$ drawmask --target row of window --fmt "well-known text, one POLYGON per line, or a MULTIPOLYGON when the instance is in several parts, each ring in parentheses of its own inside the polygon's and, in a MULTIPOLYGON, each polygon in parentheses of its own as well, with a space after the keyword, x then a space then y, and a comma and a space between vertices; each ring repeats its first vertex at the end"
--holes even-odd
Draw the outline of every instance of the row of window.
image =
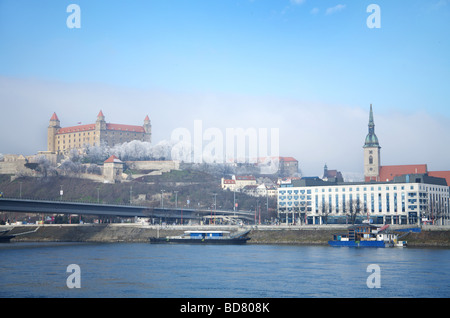
MULTIPOLYGON (((426 197, 421 196, 417 199, 417 193, 408 193, 407 200, 404 192, 400 193, 379 193, 376 195, 370 192, 370 197, 365 192, 362 196, 358 193, 355 197, 353 194, 337 194, 333 195, 329 194, 327 199, 325 194, 321 195, 314 195, 315 212, 342 213, 357 211, 381 212, 406 212, 406 203, 410 210, 415 210, 418 202, 422 210, 428 207, 428 203, 437 202, 438 205, 445 210, 448 210, 448 198, 436 195, 437 194, 431 194, 430 200, 426 197)), ((311 195, 303 196, 294 196, 279 196, 279 208, 286 206, 312 206, 311 195)))

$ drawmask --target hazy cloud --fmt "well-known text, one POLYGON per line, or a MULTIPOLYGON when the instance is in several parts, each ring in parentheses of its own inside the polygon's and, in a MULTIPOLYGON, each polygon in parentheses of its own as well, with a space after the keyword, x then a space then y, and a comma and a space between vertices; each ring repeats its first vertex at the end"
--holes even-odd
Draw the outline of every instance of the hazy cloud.
POLYGON ((326 9, 326 13, 324 14, 328 15, 333 14, 337 12, 342 11, 344 8, 345 10, 346 5, 344 4, 339 4, 333 7, 330 7, 326 9))
POLYGON ((319 8, 316 7, 314 8, 310 11, 311 14, 315 15, 319 13, 319 8))
MULTIPOLYGON (((178 128, 186 128, 194 136, 194 120, 202 120, 202 135, 209 127, 222 131, 224 136, 227 128, 279 128, 279 152, 281 156, 292 156, 296 158, 304 175, 321 175, 324 163, 331 169, 337 169, 345 173, 361 173, 363 168, 363 155, 362 148, 367 131, 369 105, 349 105, 327 104, 316 101, 291 100, 267 96, 252 96, 195 92, 185 93, 151 90, 140 90, 96 84, 85 84, 16 79, 0 77, 0 103, 2 110, 0 121, 3 136, 0 140, 0 154, 16 153, 30 155, 46 149, 48 122, 53 112, 57 113, 63 127, 72 125, 94 123, 99 110, 103 111, 107 122, 142 125, 147 113, 152 121, 152 144, 156 146, 159 142, 170 139, 172 132, 178 128)), ((450 140, 450 120, 445 117, 432 116, 426 113, 380 112, 374 104, 376 132, 382 148, 381 159, 384 165, 427 163, 430 170, 449 170, 450 148, 443 146, 442 140, 450 140)))

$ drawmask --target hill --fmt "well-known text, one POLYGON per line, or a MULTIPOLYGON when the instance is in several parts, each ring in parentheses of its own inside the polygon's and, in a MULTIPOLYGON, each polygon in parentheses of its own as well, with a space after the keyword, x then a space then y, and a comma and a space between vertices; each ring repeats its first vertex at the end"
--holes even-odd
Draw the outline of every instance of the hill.
MULTIPOLYGON (((219 176, 193 169, 191 170, 176 170, 160 175, 148 176, 138 181, 132 181, 120 183, 101 183, 88 180, 64 176, 52 176, 43 178, 25 177, 17 178, 11 181, 11 175, 0 175, 0 189, 6 197, 47 200, 60 200, 90 202, 110 204, 136 204, 156 207, 161 206, 200 208, 221 209, 232 210, 235 201, 233 192, 221 190, 219 176), (59 194, 62 189, 63 195, 59 194)), ((241 193, 236 193, 235 198, 239 210, 255 210, 256 206, 261 206, 261 220, 276 217, 276 199, 269 199, 269 215, 266 208, 266 198, 257 198, 241 193)))

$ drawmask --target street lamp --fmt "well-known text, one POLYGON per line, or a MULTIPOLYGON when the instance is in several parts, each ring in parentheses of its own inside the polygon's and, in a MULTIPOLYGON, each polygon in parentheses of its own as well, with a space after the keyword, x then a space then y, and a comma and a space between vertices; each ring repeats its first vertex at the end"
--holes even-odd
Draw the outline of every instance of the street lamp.
POLYGON ((176 197, 175 204, 175 208, 177 208, 177 195, 178 191, 174 191, 176 197))
POLYGON ((161 190, 161 208, 164 208, 163 201, 163 194, 164 190, 161 190))

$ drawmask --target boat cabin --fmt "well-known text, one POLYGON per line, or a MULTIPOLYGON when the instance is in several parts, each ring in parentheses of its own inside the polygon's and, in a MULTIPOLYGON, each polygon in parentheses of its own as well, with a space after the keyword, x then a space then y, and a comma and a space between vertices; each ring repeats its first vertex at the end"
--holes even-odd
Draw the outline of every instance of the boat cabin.
POLYGON ((185 235, 189 236, 192 239, 219 239, 230 236, 230 232, 228 231, 187 231, 186 230, 185 235))
POLYGON ((348 232, 344 234, 333 234, 333 240, 338 241, 352 241, 377 240, 377 235, 380 230, 377 226, 372 225, 368 224, 363 224, 359 225, 355 225, 348 228, 348 232))

